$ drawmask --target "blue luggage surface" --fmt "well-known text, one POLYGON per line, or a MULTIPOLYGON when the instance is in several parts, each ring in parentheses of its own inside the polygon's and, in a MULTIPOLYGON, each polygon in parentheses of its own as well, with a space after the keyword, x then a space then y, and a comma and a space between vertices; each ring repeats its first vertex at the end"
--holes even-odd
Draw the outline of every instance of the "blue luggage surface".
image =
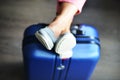
POLYGON ((36 31, 46 26, 48 24, 36 24, 29 27, 25 30, 24 35, 22 47, 23 55, 24 59, 25 73, 26 71, 27 80, 89 80, 93 72, 100 57, 100 43, 98 34, 97 30, 93 27, 85 24, 75 25, 71 28, 71 32, 73 33, 76 38, 77 44, 74 48, 73 51, 73 56, 69 59, 61 60, 57 54, 52 50, 50 51, 45 48, 36 38, 34 34, 36 31), (63 69, 59 69, 60 63, 61 63, 65 66, 63 69))

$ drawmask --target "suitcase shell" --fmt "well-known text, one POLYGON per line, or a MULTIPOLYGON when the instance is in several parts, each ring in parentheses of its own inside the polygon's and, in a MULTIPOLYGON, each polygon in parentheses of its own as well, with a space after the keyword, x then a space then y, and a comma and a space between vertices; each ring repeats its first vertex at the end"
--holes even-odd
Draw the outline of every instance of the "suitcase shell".
POLYGON ((24 64, 27 80, 89 80, 93 72, 100 57, 100 43, 98 34, 97 30, 93 27, 89 25, 84 24, 76 25, 72 25, 71 31, 75 36, 77 41, 77 45, 75 46, 73 50, 73 54, 72 58, 64 60, 61 60, 58 55, 54 52, 54 50, 49 51, 36 39, 34 33, 41 28, 45 27, 48 24, 36 24, 27 28, 24 33, 22 48, 23 54, 24 64), (64 69, 58 69, 60 65, 61 62, 65 67, 64 69))

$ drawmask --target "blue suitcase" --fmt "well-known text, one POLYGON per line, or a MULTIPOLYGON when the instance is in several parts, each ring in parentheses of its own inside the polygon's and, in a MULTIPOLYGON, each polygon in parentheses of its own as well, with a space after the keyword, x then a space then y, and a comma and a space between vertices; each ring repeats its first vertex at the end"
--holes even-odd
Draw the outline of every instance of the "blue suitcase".
POLYGON ((83 24, 72 25, 71 32, 75 35, 77 42, 77 44, 73 50, 73 56, 69 59, 61 60, 58 55, 54 52, 54 50, 49 51, 37 40, 34 34, 35 32, 41 28, 45 27, 48 24, 36 24, 29 27, 25 30, 24 35, 22 47, 24 63, 25 71, 27 79, 28 80, 89 80, 93 72, 100 57, 100 43, 98 34, 97 30, 93 27, 89 25, 83 24), (63 66, 60 65, 62 64, 63 66))

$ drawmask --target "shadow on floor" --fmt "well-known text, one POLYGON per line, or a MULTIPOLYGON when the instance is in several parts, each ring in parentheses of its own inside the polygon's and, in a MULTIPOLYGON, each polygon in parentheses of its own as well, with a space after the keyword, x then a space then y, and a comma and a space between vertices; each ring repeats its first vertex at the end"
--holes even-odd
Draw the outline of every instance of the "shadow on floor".
POLYGON ((24 80, 24 71, 23 64, 21 63, 12 63, 6 64, 8 63, 4 64, 0 64, 0 80, 24 80))

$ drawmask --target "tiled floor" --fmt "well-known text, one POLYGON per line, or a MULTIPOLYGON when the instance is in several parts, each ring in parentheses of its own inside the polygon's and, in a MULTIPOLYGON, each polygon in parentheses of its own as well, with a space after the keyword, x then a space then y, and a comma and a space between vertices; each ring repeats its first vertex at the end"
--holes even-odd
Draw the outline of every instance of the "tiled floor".
MULTIPOLYGON (((23 34, 24 29, 28 26, 35 23, 40 23, 45 22, 43 23, 48 23, 54 18, 56 10, 56 0, 8 0, 0 0, 0 80, 23 80, 24 76, 23 75, 23 70, 22 55, 21 46, 23 34)), ((120 1, 118 0, 88 0, 85 6, 84 7, 83 12, 79 15, 75 17, 74 23, 86 23, 95 26, 99 30, 101 41, 101 58, 91 78, 91 80, 120 80, 120 69, 119 71, 120 63, 120 26, 119 28, 120 22, 120 5, 119 7, 120 1)))

